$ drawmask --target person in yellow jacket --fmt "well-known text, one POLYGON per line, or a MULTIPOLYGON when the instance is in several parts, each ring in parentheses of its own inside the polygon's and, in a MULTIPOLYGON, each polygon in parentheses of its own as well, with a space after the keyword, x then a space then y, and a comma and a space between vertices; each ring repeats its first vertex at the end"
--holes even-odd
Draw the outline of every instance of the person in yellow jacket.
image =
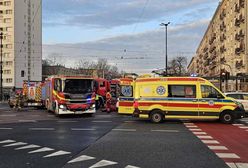
POLYGON ((99 108, 99 96, 100 95, 96 94, 95 101, 95 107, 97 111, 99 108))

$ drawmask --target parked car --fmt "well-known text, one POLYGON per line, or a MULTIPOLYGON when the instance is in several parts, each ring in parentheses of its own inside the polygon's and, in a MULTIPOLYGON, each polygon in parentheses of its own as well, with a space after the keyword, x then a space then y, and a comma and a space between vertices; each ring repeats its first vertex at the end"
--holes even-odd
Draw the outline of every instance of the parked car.
POLYGON ((227 96, 235 99, 239 102, 242 103, 246 112, 248 112, 248 93, 246 92, 229 92, 224 94, 227 96))

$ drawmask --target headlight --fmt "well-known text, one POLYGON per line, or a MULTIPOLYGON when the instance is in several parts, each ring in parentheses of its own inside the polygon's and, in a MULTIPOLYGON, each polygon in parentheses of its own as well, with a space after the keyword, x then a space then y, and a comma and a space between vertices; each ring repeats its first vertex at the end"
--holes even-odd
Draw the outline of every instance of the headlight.
POLYGON ((244 109, 244 108, 243 104, 237 101, 235 101, 235 104, 238 105, 239 108, 244 109))
POLYGON ((95 108, 95 104, 94 104, 90 107, 95 108))
POLYGON ((66 108, 65 105, 60 105, 59 108, 62 109, 66 108))

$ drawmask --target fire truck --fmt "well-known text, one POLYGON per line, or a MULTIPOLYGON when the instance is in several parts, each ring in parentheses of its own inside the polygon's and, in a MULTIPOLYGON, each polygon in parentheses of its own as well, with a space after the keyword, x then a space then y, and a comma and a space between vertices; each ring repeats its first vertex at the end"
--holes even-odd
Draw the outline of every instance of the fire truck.
POLYGON ((90 114, 90 115, 96 112, 95 107, 95 98, 96 84, 94 79, 93 78, 78 76, 52 76, 48 78, 47 78, 44 85, 43 90, 43 97, 47 110, 53 112, 58 116, 62 114, 90 114))
POLYGON ((39 81, 23 81, 23 88, 22 90, 18 90, 14 96, 9 99, 9 105, 10 107, 14 107, 17 100, 18 99, 19 99, 21 107, 35 107, 42 108, 43 106, 42 97, 42 93, 41 93, 44 83, 39 81))
POLYGON ((110 85, 109 81, 103 78, 95 78, 96 84, 97 82, 96 87, 97 87, 96 90, 96 94, 98 94, 99 98, 99 103, 98 107, 104 107, 104 106, 106 102, 106 95, 108 91, 109 93, 110 89, 110 85))

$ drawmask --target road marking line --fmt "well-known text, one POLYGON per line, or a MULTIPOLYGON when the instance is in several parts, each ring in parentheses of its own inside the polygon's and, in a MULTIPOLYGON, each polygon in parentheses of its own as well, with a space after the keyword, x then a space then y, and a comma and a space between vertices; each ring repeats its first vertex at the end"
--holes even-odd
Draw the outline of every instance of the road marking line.
POLYGON ((191 131, 202 131, 202 129, 188 129, 191 131))
POLYGON ((46 147, 43 147, 43 148, 32 151, 28 152, 28 153, 32 154, 33 153, 37 153, 49 151, 53 151, 54 149, 46 147))
POLYGON ((102 160, 98 162, 90 167, 88 168, 95 168, 107 166, 119 164, 116 162, 106 160, 102 160))
POLYGON ((29 116, 35 117, 42 116, 40 115, 31 115, 29 116))
POLYGON ((177 130, 151 130, 151 132, 180 132, 177 130))
POLYGON ((85 128, 71 128, 72 131, 95 131, 97 129, 85 128))
POLYGON ((196 125, 193 123, 182 123, 185 125, 196 125))
POLYGON ((236 163, 232 163, 228 162, 229 163, 226 162, 227 165, 231 168, 236 168, 238 167, 234 164, 236 163))
POLYGON ((129 165, 124 168, 139 168, 141 167, 131 166, 133 165, 129 165))
POLYGON ((215 140, 201 140, 203 143, 208 144, 219 144, 219 142, 215 140))
POLYGON ((239 156, 233 153, 216 153, 217 156, 221 158, 241 158, 239 156))
POLYGON ((123 121, 126 123, 135 123, 137 121, 123 121))
POLYGON ((87 156, 88 155, 83 155, 81 156, 80 156, 68 162, 69 163, 81 162, 84 161, 91 160, 95 159, 95 157, 87 156))
POLYGON ((231 124, 234 126, 243 126, 245 124, 231 124))
POLYGON ((3 140, 5 141, 0 141, 0 144, 8 143, 12 143, 17 141, 11 140, 3 140))
POLYGON ((238 128, 244 129, 248 129, 248 127, 246 126, 242 127, 240 127, 238 128))
POLYGON ((7 145, 2 146, 4 147, 8 147, 15 146, 26 145, 28 143, 20 142, 16 142, 16 143, 9 144, 7 145))
POLYGON ((64 151, 60 150, 60 151, 55 152, 51 154, 44 156, 44 158, 52 157, 56 156, 67 155, 72 153, 70 152, 64 151))
POLYGON ((59 123, 75 123, 79 121, 77 121, 56 121, 59 123))
POLYGON ((0 128, 0 130, 12 130, 14 128, 0 128))
POLYGON ((112 131, 128 131, 135 132, 137 130, 135 129, 112 129, 112 131))
POLYGON ((207 146, 212 150, 229 150, 224 146, 207 146))
POLYGON ((33 122, 33 123, 38 121, 34 120, 17 120, 20 122, 33 122))
POLYGON ((2 117, 16 117, 18 115, 11 115, 3 114, 5 115, 0 115, 2 117))
POLYGON ((198 128, 198 126, 192 125, 184 125, 188 128, 198 128))
POLYGON ((28 149, 37 148, 41 146, 37 145, 28 145, 26 146, 20 147, 15 149, 15 150, 19 150, 28 149))
POLYGON ((248 163, 235 163, 237 167, 238 168, 248 168, 248 163))
POLYGON ((109 123, 113 121, 111 121, 91 121, 94 123, 109 123))
POLYGON ((52 131, 56 129, 52 128, 29 128, 29 130, 40 131, 52 131))
POLYGON ((204 132, 192 132, 196 135, 206 135, 208 133, 204 132))
POLYGON ((196 136, 200 139, 213 139, 213 137, 211 136, 204 136, 198 135, 196 136))

